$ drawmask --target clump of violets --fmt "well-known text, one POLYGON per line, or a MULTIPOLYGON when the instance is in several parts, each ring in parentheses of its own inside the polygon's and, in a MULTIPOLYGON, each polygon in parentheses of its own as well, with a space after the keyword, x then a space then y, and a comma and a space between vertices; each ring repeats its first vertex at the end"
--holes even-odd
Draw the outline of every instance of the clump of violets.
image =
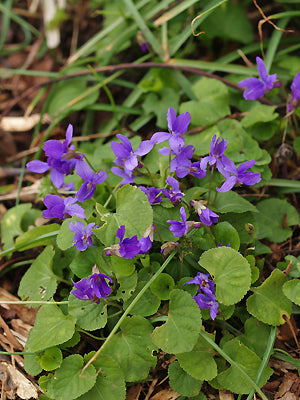
POLYGON ((57 195, 53 195, 49 194, 44 198, 44 203, 47 208, 48 209, 43 211, 43 216, 46 218, 57 218, 61 220, 67 215, 85 219, 86 217, 83 208, 76 203, 76 199, 72 198, 73 197, 68 197, 64 199, 57 195))
POLYGON ((300 72, 296 74, 291 85, 291 100, 288 106, 287 110, 290 111, 294 108, 295 108, 299 105, 300 93, 300 72))
POLYGON ((113 283, 112 279, 108 276, 102 273, 94 273, 88 278, 84 278, 77 282, 73 282, 75 289, 70 292, 77 298, 81 300, 88 300, 93 301, 99 305, 101 298, 107 299, 108 295, 112 292, 107 280, 112 283, 113 283))
POLYGON ((71 220, 69 223, 69 229, 74 233, 75 233, 73 241, 73 246, 76 246, 78 250, 82 251, 86 250, 88 246, 92 246, 92 241, 91 237, 93 234, 93 229, 96 228, 95 223, 90 223, 85 227, 84 223, 80 221, 75 221, 75 225, 74 226, 71 220))
POLYGON ((264 94, 270 91, 275 86, 279 86, 275 82, 277 78, 277 74, 268 75, 266 67, 263 61, 260 57, 256 57, 257 68, 259 73, 259 78, 247 78, 239 82, 239 87, 246 88, 243 95, 246 100, 255 100, 259 98, 264 96, 264 94))
POLYGON ((169 228, 169 230, 173 233, 174 237, 181 237, 186 234, 191 230, 195 228, 200 228, 201 224, 193 221, 187 221, 186 213, 184 207, 180 207, 180 213, 182 221, 172 220, 167 220, 167 222, 171 224, 169 228))
POLYGON ((214 282, 209 278, 209 274, 206 274, 198 272, 196 277, 185 283, 184 285, 189 284, 193 284, 197 285, 197 294, 193 298, 201 310, 202 309, 209 309, 211 318, 213 320, 215 319, 218 313, 218 308, 219 304, 216 300, 214 292, 214 282))
POLYGON ((83 156, 76 153, 74 145, 70 145, 72 139, 73 133, 73 127, 70 123, 66 132, 66 140, 62 143, 58 140, 49 140, 44 143, 43 149, 47 158, 46 162, 35 160, 27 163, 26 166, 29 171, 37 173, 43 173, 50 170, 50 178, 53 184, 58 188, 62 188, 64 184, 64 176, 71 174, 74 170, 76 166, 77 161, 82 160, 83 156))

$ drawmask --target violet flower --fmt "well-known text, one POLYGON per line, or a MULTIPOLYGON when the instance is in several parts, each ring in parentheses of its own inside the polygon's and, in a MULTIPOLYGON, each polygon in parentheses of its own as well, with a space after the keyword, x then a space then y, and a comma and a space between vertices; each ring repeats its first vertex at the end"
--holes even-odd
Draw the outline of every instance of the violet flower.
POLYGON ((172 149, 171 149, 173 154, 177 155, 171 160, 170 165, 170 172, 172 172, 176 171, 177 177, 181 178, 185 177, 190 172, 190 168, 192 164, 191 159, 195 150, 194 146, 190 145, 183 147, 180 145, 176 147, 172 149))
POLYGON ((298 106, 298 102, 300 98, 300 72, 296 74, 291 85, 291 100, 288 106, 287 110, 290 111, 294 108, 292 107, 296 107, 298 106))
POLYGON ((77 246, 77 249, 81 251, 85 251, 88 246, 92 246, 92 241, 91 237, 93 233, 92 229, 98 227, 93 223, 89 223, 86 228, 83 223, 79 221, 75 221, 75 225, 74 226, 71 220, 69 223, 69 229, 74 233, 75 233, 73 240, 74 241, 73 246, 77 246))
POLYGON ((117 167, 112 167, 111 170, 112 173, 124 179, 120 182, 120 185, 122 185, 134 183, 134 177, 132 173, 133 172, 126 169, 123 170, 117 167))
POLYGON ((214 291, 214 283, 213 281, 209 279, 210 274, 206 274, 199 272, 198 272, 195 278, 194 278, 183 284, 183 286, 187 284, 193 284, 198 285, 197 291, 199 292, 201 290, 205 293, 209 292, 208 291, 213 293, 214 291))
POLYGON ((98 185, 104 182, 107 177, 107 173, 105 171, 101 171, 98 173, 93 172, 87 163, 83 161, 78 161, 76 167, 76 171, 79 176, 85 181, 78 191, 75 196, 79 202, 83 202, 89 198, 93 197, 97 184, 98 185))
POLYGON ((179 186, 179 182, 174 178, 170 176, 168 176, 167 180, 166 178, 166 183, 173 187, 172 188, 171 190, 165 189, 165 188, 161 190, 164 196, 168 198, 174 204, 172 205, 178 204, 181 200, 181 196, 182 198, 184 194, 180 191, 179 186))
POLYGON ((224 139, 221 140, 220 138, 216 139, 216 135, 214 135, 211 141, 210 146, 210 152, 209 156, 207 156, 201 159, 200 163, 200 167, 202 170, 206 170, 208 162, 210 166, 215 165, 217 168, 219 170, 223 168, 223 164, 222 159, 227 146, 227 141, 224 139))
POLYGON ((213 320, 215 319, 218 313, 218 308, 219 304, 216 300, 215 296, 212 292, 208 292, 205 294, 200 293, 194 296, 193 297, 193 298, 201 310, 202 309, 209 309, 211 318, 213 320))
POLYGON ((256 57, 256 61, 260 79, 258 78, 247 78, 239 82, 239 87, 247 87, 243 94, 244 98, 247 100, 255 100, 259 98, 264 96, 264 94, 273 89, 275 80, 277 79, 277 74, 268 75, 266 67, 263 61, 260 57, 256 57))
POLYGON ((113 283, 112 279, 108 276, 102 273, 94 273, 88 278, 82 278, 78 283, 73 282, 75 290, 70 291, 74 296, 81 300, 90 300, 95 302, 99 304, 101 298, 106 299, 111 292, 111 289, 107 283, 106 279, 113 283))
POLYGON ((139 255, 140 249, 139 240, 137 239, 137 235, 135 235, 130 238, 125 238, 124 240, 125 230, 125 225, 121 225, 118 229, 116 235, 119 240, 119 243, 110 247, 106 248, 106 255, 109 256, 114 255, 120 257, 122 257, 128 259, 134 258, 138 253, 139 255))
POLYGON ((143 186, 138 186, 138 188, 144 192, 148 198, 149 201, 151 205, 159 204, 162 200, 162 196, 160 194, 162 193, 162 189, 157 188, 153 187, 149 187, 147 188, 143 186))
POLYGON ((191 200, 190 205, 194 207, 198 214, 201 222, 205 225, 210 226, 214 223, 217 223, 219 215, 215 213, 205 206, 202 201, 197 201, 191 200))
POLYGON ((146 140, 141 142, 138 148, 134 152, 130 140, 126 136, 119 134, 115 135, 122 141, 120 143, 113 141, 111 143, 111 147, 117 158, 114 162, 117 165, 123 166, 125 170, 133 171, 138 165, 138 156, 142 156, 145 155, 151 151, 154 145, 154 143, 150 140, 146 140))
POLYGON ((75 216, 85 219, 86 217, 83 208, 77 204, 74 204, 77 200, 71 197, 63 199, 59 196, 50 194, 45 197, 44 202, 45 206, 49 209, 43 211, 43 216, 46 218, 54 218, 63 219, 67 215, 71 216, 75 216))
POLYGON ((43 148, 45 152, 47 158, 46 162, 35 160, 27 163, 26 166, 29 171, 37 173, 43 173, 50 169, 50 178, 52 182, 57 188, 61 188, 64 183, 64 175, 68 175, 72 173, 76 165, 77 161, 82 159, 83 156, 76 153, 74 145, 70 145, 72 139, 73 131, 73 127, 70 123, 66 132, 66 140, 62 143, 58 140, 49 140, 45 142, 43 148))
POLYGON ((191 229, 196 228, 200 228, 200 223, 197 223, 193 221, 187 221, 186 213, 184 207, 180 207, 180 213, 182 221, 172 220, 168 220, 166 221, 172 225, 168 229, 173 233, 174 237, 181 237, 189 232, 191 229))
POLYGON ((219 192, 226 192, 230 190, 237 184, 241 183, 247 185, 253 185, 261 181, 261 177, 260 173, 255 173, 251 171, 245 171, 252 167, 256 162, 254 159, 240 164, 237 169, 235 165, 227 156, 223 156, 223 160, 225 167, 222 172, 223 176, 225 177, 225 181, 221 187, 215 189, 219 192))
POLYGON ((184 147, 184 138, 181 138, 182 134, 186 132, 191 119, 189 112, 179 114, 176 118, 176 113, 174 109, 170 107, 167 114, 168 127, 170 132, 157 132, 152 136, 151 140, 154 144, 158 144, 167 140, 168 140, 171 148, 178 146, 180 144, 184 147))

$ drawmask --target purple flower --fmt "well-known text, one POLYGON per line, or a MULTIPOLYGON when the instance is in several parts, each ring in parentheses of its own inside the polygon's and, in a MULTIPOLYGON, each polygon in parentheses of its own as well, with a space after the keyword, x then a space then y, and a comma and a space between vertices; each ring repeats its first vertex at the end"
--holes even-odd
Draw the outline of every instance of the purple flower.
POLYGON ((155 204, 159 204, 162 200, 162 196, 159 195, 162 193, 162 189, 157 188, 153 187, 149 187, 147 188, 143 186, 139 186, 137 187, 141 190, 146 194, 151 205, 155 204))
POLYGON ((157 132, 152 136, 151 140, 154 144, 158 144, 167 140, 168 140, 171 148, 178 146, 180 144, 184 147, 184 138, 181 138, 182 134, 186 132, 191 119, 189 112, 182 113, 176 118, 176 113, 174 109, 170 107, 167 114, 168 127, 170 132, 157 132))
POLYGON ((76 167, 76 171, 79 176, 85 181, 75 196, 78 201, 83 202, 89 198, 93 197, 97 184, 98 185, 104 182, 107 177, 107 173, 105 171, 101 171, 98 173, 93 172, 86 162, 82 161, 78 161, 76 167))
POLYGON ((168 220, 166 221, 172 225, 168 229, 173 233, 174 237, 182 237, 183 235, 188 233, 191 229, 196 228, 200 228, 200 224, 193 221, 187 221, 186 214, 184 207, 180 207, 180 213, 182 221, 172 220, 168 220))
POLYGON ((170 220, 168 220, 166 221, 172 225, 169 228, 169 230, 173 233, 174 237, 181 237, 185 234, 187 233, 188 229, 186 214, 184 207, 181 207, 180 209, 180 213, 182 221, 170 220))
POLYGON ((27 163, 26 167, 32 172, 39 173, 43 173, 50 169, 50 177, 52 182, 57 188, 61 188, 64 183, 64 175, 68 175, 73 172, 76 165, 77 161, 82 159, 82 156, 76 153, 74 145, 70 145, 72 138, 73 132, 73 128, 70 123, 66 132, 66 140, 62 143, 58 140, 49 140, 45 142, 43 148, 47 157, 46 163, 38 160, 27 163))
POLYGON ((251 160, 240 164, 237 169, 235 165, 227 156, 223 156, 223 160, 225 167, 222 172, 223 176, 225 177, 225 181, 221 187, 215 189, 219 192, 226 192, 232 189, 236 184, 241 183, 247 185, 253 185, 261 181, 261 176, 259 173, 255 173, 251 171, 245 171, 252 167, 256 162, 255 160, 251 160))
POLYGON ((288 106, 288 111, 291 111, 293 108, 298 106, 298 101, 300 97, 300 71, 294 78, 292 83, 291 86, 291 101, 288 106))
POLYGON ((130 184, 134 182, 134 178, 132 173, 133 172, 126 169, 123 170, 117 167, 112 167, 111 170, 111 172, 118 176, 123 178, 121 182, 120 181, 120 185, 130 184))
POLYGON ((209 309, 211 318, 213 320, 215 319, 218 313, 218 303, 216 300, 215 295, 211 292, 208 291, 205 295, 201 293, 194 296, 193 297, 193 298, 201 310, 202 309, 209 309))
POLYGON ((106 279, 113 283, 112 279, 108 276, 102 273, 94 273, 88 278, 82 278, 78 283, 72 282, 76 289, 71 292, 74 296, 81 300, 91 300, 99 304, 101 298, 105 298, 111 293, 111 289, 107 283, 106 279))
POLYGON ((205 206, 202 201, 197 201, 191 200, 190 205, 194 207, 196 210, 199 216, 200 220, 204 225, 211 226, 213 223, 217 223, 219 215, 218 215, 205 206))
POLYGON ((216 141, 216 135, 214 135, 211 142, 210 147, 210 155, 205 157, 201 159, 200 164, 201 171, 202 170, 206 170, 208 162, 210 166, 215 165, 219 171, 223 166, 222 158, 227 146, 227 141, 224 139, 222 139, 221 142, 219 137, 216 141))
POLYGON ((214 282, 208 278, 211 275, 198 272, 195 278, 192 279, 184 284, 183 285, 183 286, 187 284, 193 284, 198 285, 197 291, 199 292, 201 290, 205 293, 207 293, 207 291, 214 292, 214 282))
POLYGON ((74 226, 71 220, 69 223, 69 229, 74 233, 75 233, 73 240, 75 242, 72 246, 77 246, 77 249, 81 251, 85 251, 88 246, 92 246, 92 241, 91 237, 93 233, 92 229, 95 227, 96 229, 95 223, 89 223, 86 228, 83 223, 79 221, 75 221, 75 225, 74 226))
POLYGON ((180 200, 183 195, 179 188, 179 182, 174 178, 170 176, 167 177, 166 183, 172 186, 172 190, 164 189, 161 190, 164 196, 168 198, 174 204, 178 203, 182 200, 180 200))
POLYGON ((190 167, 190 174, 200 179, 206 176, 206 170, 203 170, 201 167, 201 162, 199 161, 192 163, 190 167))
POLYGON ((44 202, 45 206, 49 209, 43 211, 43 216, 46 218, 54 218, 63 219, 67 215, 71 216, 75 215, 79 218, 85 219, 86 217, 84 213, 84 209, 80 206, 78 204, 74 204, 77 200, 71 197, 63 199, 59 196, 50 194, 45 197, 44 202))
POLYGON ((137 150, 133 151, 132 145, 129 139, 123 135, 117 134, 116 136, 120 139, 122 143, 119 143, 112 140, 111 147, 117 158, 114 162, 117 165, 124 166, 124 169, 132 171, 138 166, 138 156, 142 156, 148 153, 153 149, 154 143, 150 140, 146 140, 141 142, 137 150))
POLYGON ((247 78, 239 82, 239 87, 244 87, 248 88, 244 91, 243 95, 246 100, 255 100, 263 96, 274 87, 274 83, 277 78, 277 74, 268 75, 266 67, 263 61, 260 57, 256 57, 256 61, 260 79, 256 78, 247 78))
POLYGON ((190 169, 192 164, 191 159, 195 150, 194 146, 190 145, 183 147, 180 145, 172 149, 172 153, 176 154, 175 158, 172 159, 170 163, 170 172, 172 172, 176 171, 177 177, 181 178, 185 177, 190 171, 190 169))

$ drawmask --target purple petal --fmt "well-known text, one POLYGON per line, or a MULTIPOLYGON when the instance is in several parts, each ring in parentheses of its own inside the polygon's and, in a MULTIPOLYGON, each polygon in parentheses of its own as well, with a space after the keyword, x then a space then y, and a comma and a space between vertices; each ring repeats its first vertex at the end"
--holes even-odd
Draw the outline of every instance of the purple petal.
POLYGON ((52 168, 50 172, 50 178, 52 182, 57 188, 61 188, 63 186, 64 182, 64 174, 53 168, 52 168))
POLYGON ((76 172, 80 177, 86 181, 90 182, 93 174, 93 172, 89 166, 85 161, 78 161, 76 164, 76 172))
POLYGON ((70 144, 72 140, 73 134, 73 128, 72 124, 69 124, 66 131, 66 139, 63 143, 63 145, 67 148, 70 144))
POLYGON ((142 141, 137 149, 137 150, 134 151, 134 155, 135 154, 139 156, 142 156, 150 152, 152 149, 154 145, 154 142, 151 140, 144 140, 146 141, 142 141))
POLYGON ((252 160, 245 162, 239 165, 238 169, 237 167, 238 174, 241 173, 245 172, 245 171, 253 166, 256 162, 255 160, 252 160))
POLYGON ((43 150, 44 150, 47 157, 52 157, 56 159, 62 159, 60 158, 64 155, 64 151, 63 144, 58 140, 49 140, 44 143, 43 150))
POLYGON ((243 95, 246 100, 255 100, 259 98, 264 96, 265 92, 265 84, 257 78, 247 78, 239 82, 239 87, 246 87, 248 88, 244 91, 243 95))
POLYGON ((138 160, 136 155, 132 155, 125 161, 124 166, 127 170, 132 171, 136 168, 138 164, 138 160))
POLYGON ((232 189, 237 182, 237 177, 235 176, 231 176, 227 178, 221 187, 222 188, 216 188, 217 191, 222 193, 227 192, 232 189))
POLYGON ((125 225, 121 225, 118 229, 116 234, 117 238, 121 239, 119 240, 121 241, 123 240, 125 233, 125 225))
POLYGON ((27 169, 32 172, 37 173, 43 173, 47 171, 50 167, 49 166, 46 162, 44 162, 37 160, 33 160, 35 161, 28 162, 26 165, 27 169))
POLYGON ((171 132, 173 131, 173 126, 175 122, 176 118, 176 114, 175 110, 171 107, 168 109, 167 116, 168 127, 171 132))
POLYGON ((166 132, 157 132, 152 136, 151 140, 154 144, 158 144, 169 139, 172 135, 170 133, 166 132))

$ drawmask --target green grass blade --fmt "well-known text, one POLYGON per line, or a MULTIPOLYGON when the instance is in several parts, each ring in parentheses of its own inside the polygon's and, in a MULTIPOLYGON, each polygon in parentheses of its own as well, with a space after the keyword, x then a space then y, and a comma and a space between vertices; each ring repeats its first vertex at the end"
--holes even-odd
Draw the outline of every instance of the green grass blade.
MULTIPOLYGON (((265 58, 265 63, 267 71, 270 71, 275 55, 281 39, 283 32, 282 30, 275 30, 273 33, 269 43, 265 58)), ((280 29, 284 29, 289 21, 290 19, 289 17, 285 17, 279 22, 278 26, 280 29)))
MULTIPOLYGON (((158 27, 159 26, 175 17, 185 10, 190 7, 194 4, 197 3, 198 0, 186 0, 177 5, 173 8, 162 15, 157 19, 154 21, 154 25, 158 27)), ((224 0, 226 1, 228 0, 224 0)))

